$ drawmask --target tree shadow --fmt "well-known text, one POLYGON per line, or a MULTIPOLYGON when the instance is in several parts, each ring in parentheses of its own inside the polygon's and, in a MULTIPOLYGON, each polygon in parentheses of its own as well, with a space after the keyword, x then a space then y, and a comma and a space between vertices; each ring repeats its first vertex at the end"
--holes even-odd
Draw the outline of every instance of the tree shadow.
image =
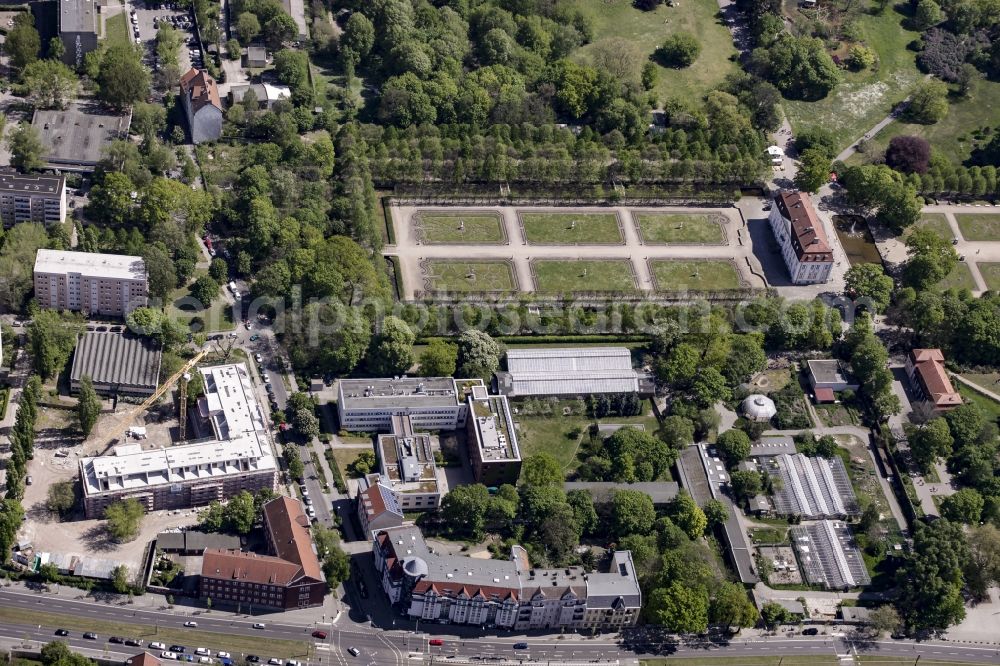
POLYGON ((81 536, 83 540, 93 552, 109 552, 114 550, 117 545, 107 530, 103 523, 97 523, 85 531, 81 536))

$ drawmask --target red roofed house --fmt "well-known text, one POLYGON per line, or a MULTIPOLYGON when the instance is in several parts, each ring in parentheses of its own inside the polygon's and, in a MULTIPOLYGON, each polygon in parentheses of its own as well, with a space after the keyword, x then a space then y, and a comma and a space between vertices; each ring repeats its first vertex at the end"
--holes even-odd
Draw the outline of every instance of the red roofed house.
POLYGON ((792 284, 814 284, 827 282, 833 267, 833 255, 822 224, 817 216, 808 194, 800 192, 782 191, 775 196, 769 219, 772 231, 780 246, 782 255, 790 273, 792 284))
POLYGON ((944 356, 940 349, 913 349, 908 356, 906 362, 906 371, 914 390, 924 399, 931 403, 937 411, 948 410, 961 405, 963 401, 961 396, 953 387, 944 366, 944 356))
POLYGON ((144 651, 143 652, 125 660, 125 666, 160 666, 162 662, 160 658, 148 652, 144 651))
POLYGON ((207 72, 193 68, 180 78, 181 101, 187 117, 193 144, 218 140, 222 134, 223 111, 216 81, 207 72))
POLYGON ((303 511, 301 501, 281 495, 263 507, 264 527, 270 555, 261 555, 233 550, 207 549, 203 556, 199 596, 211 599, 213 603, 286 610, 322 605, 327 589, 327 584, 309 530, 310 521, 303 511))
POLYGON ((390 488, 380 481, 380 474, 374 473, 361 478, 358 484, 358 491, 356 496, 359 521, 364 535, 369 536, 372 531, 401 526, 404 521, 404 514, 395 492, 390 488))

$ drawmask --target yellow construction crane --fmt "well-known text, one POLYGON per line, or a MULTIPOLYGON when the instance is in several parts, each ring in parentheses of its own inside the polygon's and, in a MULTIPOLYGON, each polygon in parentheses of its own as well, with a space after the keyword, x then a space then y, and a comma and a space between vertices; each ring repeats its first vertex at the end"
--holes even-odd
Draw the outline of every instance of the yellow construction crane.
POLYGON ((141 405, 122 416, 119 423, 107 437, 108 445, 99 455, 105 454, 133 423, 135 419, 153 404, 173 385, 193 369, 197 364, 208 352, 200 351, 195 356, 185 363, 183 367, 159 386, 154 393, 147 398, 141 405))

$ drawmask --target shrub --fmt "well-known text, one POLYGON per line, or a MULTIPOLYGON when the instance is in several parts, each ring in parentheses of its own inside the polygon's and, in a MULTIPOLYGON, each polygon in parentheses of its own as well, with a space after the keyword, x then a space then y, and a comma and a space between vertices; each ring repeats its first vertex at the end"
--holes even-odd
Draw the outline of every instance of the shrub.
POLYGON ((920 137, 904 135, 893 137, 888 146, 885 155, 886 163, 894 169, 906 173, 925 173, 928 169, 930 157, 930 146, 927 140, 920 137))
POLYGON ((677 68, 684 68, 690 66, 699 56, 701 49, 701 44, 693 35, 683 32, 679 32, 668 37, 657 52, 666 65, 677 68))

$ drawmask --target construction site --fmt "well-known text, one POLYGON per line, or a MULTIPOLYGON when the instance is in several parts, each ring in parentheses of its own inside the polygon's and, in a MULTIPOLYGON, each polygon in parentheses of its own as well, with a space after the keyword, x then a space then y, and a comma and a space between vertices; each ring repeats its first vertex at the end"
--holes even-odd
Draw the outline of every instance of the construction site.
POLYGON ((273 455, 266 414, 257 398, 254 379, 245 363, 199 366, 208 353, 202 350, 161 383, 139 404, 136 396, 124 401, 117 395, 102 395, 102 412, 88 439, 81 439, 74 404, 59 397, 40 404, 35 456, 29 463, 29 479, 23 503, 27 517, 18 538, 22 549, 52 562, 87 561, 126 565, 133 572, 139 572, 145 547, 160 532, 196 524, 198 509, 216 500, 225 500, 243 490, 253 491, 276 484, 278 464, 273 455), (137 499, 146 510, 137 538, 120 544, 109 537, 103 519, 104 508, 121 499, 137 499), (49 487, 62 483, 73 484, 78 501, 75 510, 61 519, 47 505, 49 487))

